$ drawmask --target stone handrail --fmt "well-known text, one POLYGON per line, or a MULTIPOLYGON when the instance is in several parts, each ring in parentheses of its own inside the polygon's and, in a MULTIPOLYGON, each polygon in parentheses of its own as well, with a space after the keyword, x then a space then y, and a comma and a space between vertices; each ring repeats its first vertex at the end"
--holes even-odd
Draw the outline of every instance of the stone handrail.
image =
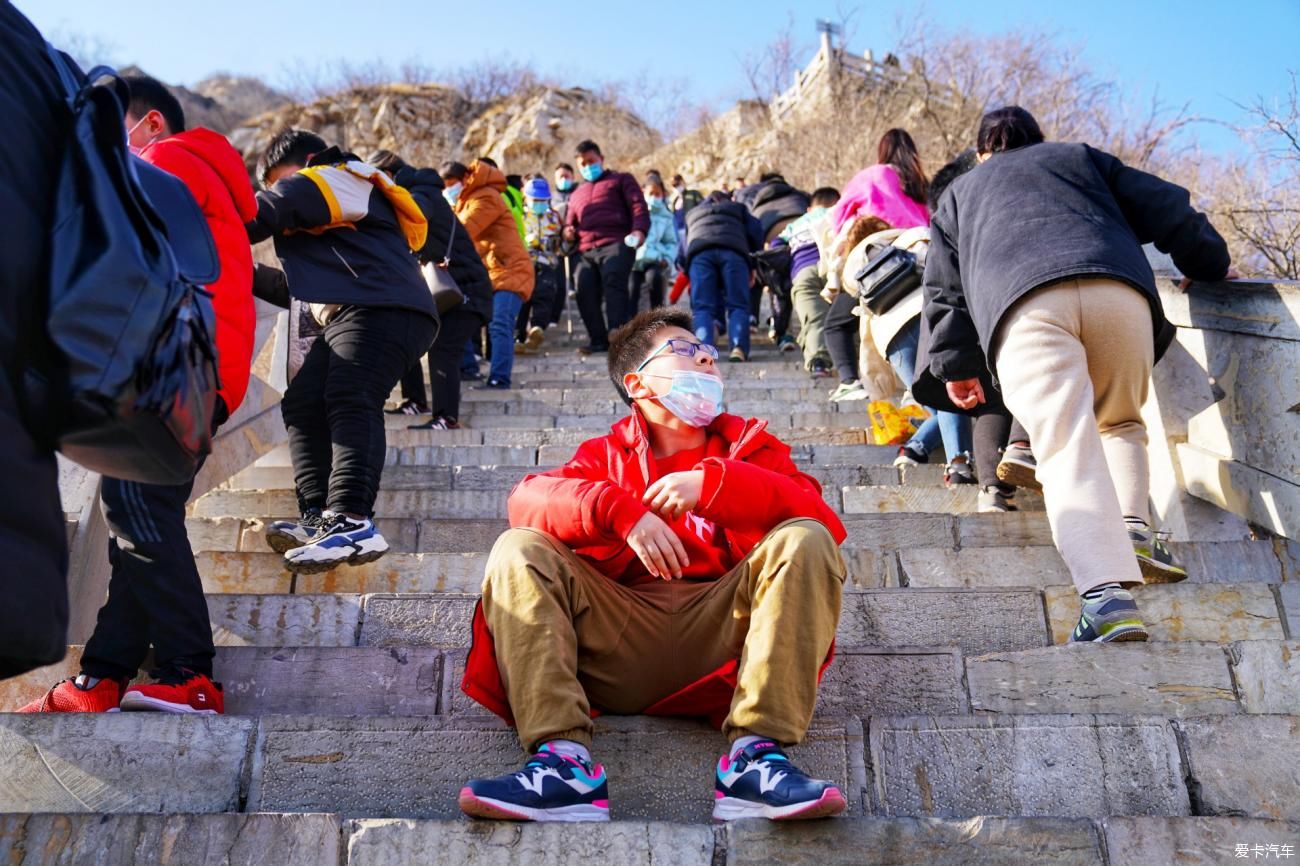
POLYGON ((1241 536, 1246 522, 1292 540, 1300 539, 1300 282, 1239 282, 1194 285, 1185 293, 1166 280, 1160 289, 1166 316, 1178 328, 1176 341, 1154 371, 1152 395, 1145 412, 1152 443, 1153 495, 1160 520, 1179 537, 1212 540, 1241 536), (1224 519, 1223 510, 1237 517, 1239 523, 1224 519))

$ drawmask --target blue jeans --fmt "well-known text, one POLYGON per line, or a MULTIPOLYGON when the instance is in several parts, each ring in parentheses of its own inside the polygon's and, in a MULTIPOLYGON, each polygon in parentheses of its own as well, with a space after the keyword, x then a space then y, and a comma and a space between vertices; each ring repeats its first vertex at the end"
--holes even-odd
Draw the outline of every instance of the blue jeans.
POLYGON ((690 261, 689 272, 694 330, 696 338, 710 345, 715 345, 715 322, 726 322, 731 347, 740 348, 748 359, 750 351, 749 312, 749 269, 744 257, 730 249, 714 248, 696 254, 690 261))
POLYGON ((507 383, 511 381, 514 357, 514 334, 517 319, 523 304, 523 298, 514 292, 506 291, 493 291, 493 315, 488 327, 491 344, 490 371, 489 378, 507 383))
MULTIPOLYGON (((918 429, 906 446, 928 454, 934 451, 941 441, 949 461, 959 454, 969 455, 973 447, 971 419, 967 416, 949 412, 937 412, 927 407, 931 415, 918 429)), ((920 333, 920 320, 916 319, 897 334, 888 347, 889 361, 898 375, 909 388, 914 379, 915 365, 920 333)))

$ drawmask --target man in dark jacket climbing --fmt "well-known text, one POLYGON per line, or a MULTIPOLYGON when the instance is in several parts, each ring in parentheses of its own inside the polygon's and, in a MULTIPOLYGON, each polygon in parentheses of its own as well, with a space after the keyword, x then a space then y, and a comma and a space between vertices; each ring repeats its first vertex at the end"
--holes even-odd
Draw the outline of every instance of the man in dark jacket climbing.
MULTIPOLYGON (((759 182, 736 193, 735 200, 743 204, 762 226, 764 247, 771 244, 789 224, 803 216, 810 207, 810 195, 789 184, 779 172, 769 172, 762 175, 759 182)), ((757 272, 758 278, 750 292, 750 315, 757 322, 761 309, 762 292, 765 287, 771 292, 773 317, 769 329, 769 336, 784 351, 794 351, 798 347, 788 332, 793 310, 789 252, 782 243, 759 256, 757 272)))
POLYGON ((605 169, 603 153, 595 142, 586 139, 577 146, 579 170, 585 182, 577 188, 568 202, 563 239, 569 246, 576 244, 581 256, 576 276, 579 310, 591 341, 579 350, 583 355, 607 351, 610 331, 624 324, 631 317, 629 279, 635 259, 635 250, 644 242, 650 227, 649 209, 637 181, 632 175, 605 169))
POLYGON ((380 150, 367 161, 390 174, 398 185, 408 190, 429 223, 426 244, 417 254, 423 266, 436 266, 447 261, 447 270, 465 297, 465 302, 442 315, 440 329, 427 357, 430 379, 431 401, 426 400, 422 365, 416 363, 404 374, 401 384, 403 402, 389 413, 415 416, 430 414, 431 418, 417 425, 412 429, 455 429, 458 425, 461 384, 460 367, 465 345, 491 319, 493 285, 473 241, 444 197, 445 183, 436 169, 411 167, 390 151, 380 150))
POLYGON ((751 282, 749 256, 761 248, 763 240, 761 223, 743 205, 730 201, 724 192, 714 192, 702 203, 691 210, 686 217, 685 251, 680 266, 689 273, 694 329, 697 338, 710 345, 716 344, 715 323, 725 322, 731 347, 730 361, 741 362, 748 360, 750 352, 750 313, 748 292, 751 282))
POLYGON ((1147 640, 1147 633, 1129 588, 1145 582, 1172 583, 1188 576, 1150 526, 1147 431, 1141 414, 1153 366, 1174 336, 1141 245, 1149 242, 1170 255, 1186 277, 1212 282, 1233 276, 1226 244, 1204 215, 1192 207, 1188 191, 1083 144, 1046 143, 1034 117, 1015 105, 985 115, 978 136, 979 166, 953 182, 933 216, 924 281, 924 314, 930 329, 930 368, 959 408, 971 409, 987 400, 979 375, 988 366, 1009 410, 1030 435, 1054 540, 1082 598, 1082 612, 1072 640, 1097 642, 1147 640))

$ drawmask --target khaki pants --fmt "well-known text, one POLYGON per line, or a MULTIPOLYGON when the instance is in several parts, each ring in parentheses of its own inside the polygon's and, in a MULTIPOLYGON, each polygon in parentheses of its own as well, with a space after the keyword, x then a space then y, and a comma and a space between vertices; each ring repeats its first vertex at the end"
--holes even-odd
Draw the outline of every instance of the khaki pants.
POLYGON ((1027 430, 1036 458, 1053 537, 1080 593, 1107 582, 1142 583, 1141 575, 1122 519, 1127 516, 1149 520, 1149 471, 1146 429, 1141 417, 1153 363, 1153 329, 1149 302, 1138 289, 1111 279, 1083 278, 1055 283, 1036 290, 1017 301, 1006 314, 994 339, 994 356, 1005 404, 1027 430))
POLYGON ((829 366, 831 362, 824 340, 824 324, 830 305, 820 296, 826 281, 819 276, 817 266, 809 266, 800 271, 793 283, 791 290, 792 305, 800 325, 798 342, 801 347, 806 370, 811 370, 814 360, 820 359, 829 366))
POLYGON ((739 657, 739 677, 724 730, 732 740, 749 732, 791 744, 801 741, 814 712, 818 672, 837 630, 846 565, 830 532, 816 520, 796 519, 779 524, 732 570, 715 582, 659 581, 630 588, 608 579, 550 535, 531 529, 510 529, 497 540, 489 559, 483 589, 483 610, 495 643, 498 665, 525 750, 549 739, 564 738, 590 745, 592 734, 591 705, 612 714, 635 714, 739 657))

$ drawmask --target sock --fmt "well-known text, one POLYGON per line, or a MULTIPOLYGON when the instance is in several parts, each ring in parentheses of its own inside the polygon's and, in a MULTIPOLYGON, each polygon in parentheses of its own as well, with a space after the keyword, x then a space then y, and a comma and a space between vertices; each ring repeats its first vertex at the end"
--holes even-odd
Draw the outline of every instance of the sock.
POLYGON ((538 746, 538 751, 545 751, 558 755, 578 760, 588 764, 592 764, 592 757, 589 749, 584 745, 575 741, 564 739, 555 739, 544 742, 538 746))
POLYGON ((1081 597, 1086 601, 1094 601, 1098 599, 1107 591, 1113 589, 1121 589, 1120 583, 1113 582, 1100 585, 1089 590, 1083 593, 1081 597))
POLYGON ((78 689, 85 690, 92 690, 101 680, 101 678, 89 676, 85 674, 79 674, 74 680, 74 684, 78 689))
POLYGON ((1145 530, 1149 529, 1149 522, 1141 518, 1127 515, 1125 515, 1124 520, 1127 526, 1131 528, 1136 528, 1145 530))
POLYGON ((770 738, 754 735, 745 735, 736 739, 731 745, 729 756, 731 760, 735 760, 740 753, 746 748, 756 743, 766 741, 771 741, 770 738))

